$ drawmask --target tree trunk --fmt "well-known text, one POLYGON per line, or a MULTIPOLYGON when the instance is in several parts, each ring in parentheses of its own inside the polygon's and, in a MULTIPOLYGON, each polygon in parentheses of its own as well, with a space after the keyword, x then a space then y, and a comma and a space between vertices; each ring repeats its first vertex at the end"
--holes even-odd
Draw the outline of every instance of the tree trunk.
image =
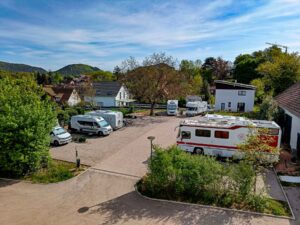
POLYGON ((155 103, 151 103, 150 114, 150 116, 153 116, 154 114, 154 109, 155 103))

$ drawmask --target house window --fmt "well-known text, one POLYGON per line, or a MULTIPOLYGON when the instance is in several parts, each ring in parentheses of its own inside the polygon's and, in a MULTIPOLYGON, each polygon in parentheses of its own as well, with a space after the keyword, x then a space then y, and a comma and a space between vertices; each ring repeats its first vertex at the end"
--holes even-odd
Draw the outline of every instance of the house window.
POLYGON ((125 99, 126 98, 125 93, 124 91, 123 93, 123 99, 125 99))
POLYGON ((246 91, 238 91, 238 95, 241 96, 246 96, 246 91))
POLYGON ((196 129, 195 134, 196 136, 203 137, 210 137, 211 135, 211 131, 210 130, 196 129))
POLYGON ((119 98, 122 99, 122 93, 120 91, 119 96, 119 98))
POLYGON ((230 138, 229 137, 229 132, 227 131, 215 131, 215 138, 226 139, 230 138))
POLYGON ((182 131, 181 134, 182 139, 190 139, 191 137, 191 132, 187 131, 182 131))
POLYGON ((231 102, 228 102, 228 107, 231 107, 231 102))

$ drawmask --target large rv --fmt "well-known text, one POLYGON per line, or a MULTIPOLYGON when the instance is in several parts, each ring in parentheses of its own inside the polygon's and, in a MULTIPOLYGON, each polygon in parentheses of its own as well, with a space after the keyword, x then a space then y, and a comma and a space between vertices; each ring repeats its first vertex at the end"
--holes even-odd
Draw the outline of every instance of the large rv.
POLYGON ((205 101, 193 101, 191 102, 187 102, 186 105, 186 116, 194 116, 208 112, 207 111, 207 102, 205 101))
POLYGON ((178 100, 168 100, 167 103, 167 115, 175 115, 175 117, 178 113, 178 100))
MULTIPOLYGON (((250 120, 242 117, 226 116, 212 114, 208 114, 196 120, 184 120, 180 122, 179 131, 177 139, 177 145, 181 147, 185 151, 197 154, 202 154, 214 156, 229 157, 237 156, 238 158, 243 156, 236 150, 238 150, 237 146, 245 141, 246 137, 259 128, 265 128, 269 130, 268 138, 271 139, 270 145, 276 147, 280 147, 281 133, 281 129, 275 122, 262 120, 250 120)), ((273 157, 270 161, 277 161, 278 158, 273 157)))
POLYGON ((97 111, 92 111, 85 114, 87 115, 96 116, 104 118, 111 126, 114 130, 116 130, 122 127, 123 127, 123 114, 124 113, 115 111, 107 110, 95 110, 97 111))

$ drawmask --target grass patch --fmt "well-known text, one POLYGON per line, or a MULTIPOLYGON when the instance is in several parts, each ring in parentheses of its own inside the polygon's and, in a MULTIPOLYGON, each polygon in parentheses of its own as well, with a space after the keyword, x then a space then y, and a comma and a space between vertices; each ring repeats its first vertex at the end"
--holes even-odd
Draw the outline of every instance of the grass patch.
POLYGON ((265 213, 272 214, 280 216, 291 216, 291 213, 287 202, 271 199, 267 199, 266 207, 263 212, 265 213))
POLYGON ((49 164, 47 168, 43 168, 34 173, 31 174, 26 176, 25 179, 30 181, 34 183, 46 183, 44 184, 50 183, 54 183, 62 181, 67 180, 77 175, 82 171, 85 169, 81 168, 77 169, 75 164, 74 163, 64 162, 56 160, 52 160, 49 164))

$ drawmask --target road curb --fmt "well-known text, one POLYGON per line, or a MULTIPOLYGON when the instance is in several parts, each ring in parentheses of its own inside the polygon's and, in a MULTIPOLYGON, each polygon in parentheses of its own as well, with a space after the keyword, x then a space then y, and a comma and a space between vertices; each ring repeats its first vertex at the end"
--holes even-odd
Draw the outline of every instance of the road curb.
POLYGON ((194 206, 212 209, 219 210, 227 211, 231 212, 235 212, 253 215, 260 216, 264 216, 282 219, 295 220, 295 218, 293 212, 291 211, 293 217, 281 216, 279 216, 271 214, 255 212, 240 210, 236 209, 232 209, 214 206, 198 204, 193 203, 181 202, 178 201, 161 199, 153 198, 146 196, 140 193, 137 188, 137 186, 135 183, 134 187, 137 194, 143 198, 153 201, 170 203, 175 204, 181 205, 194 206))

